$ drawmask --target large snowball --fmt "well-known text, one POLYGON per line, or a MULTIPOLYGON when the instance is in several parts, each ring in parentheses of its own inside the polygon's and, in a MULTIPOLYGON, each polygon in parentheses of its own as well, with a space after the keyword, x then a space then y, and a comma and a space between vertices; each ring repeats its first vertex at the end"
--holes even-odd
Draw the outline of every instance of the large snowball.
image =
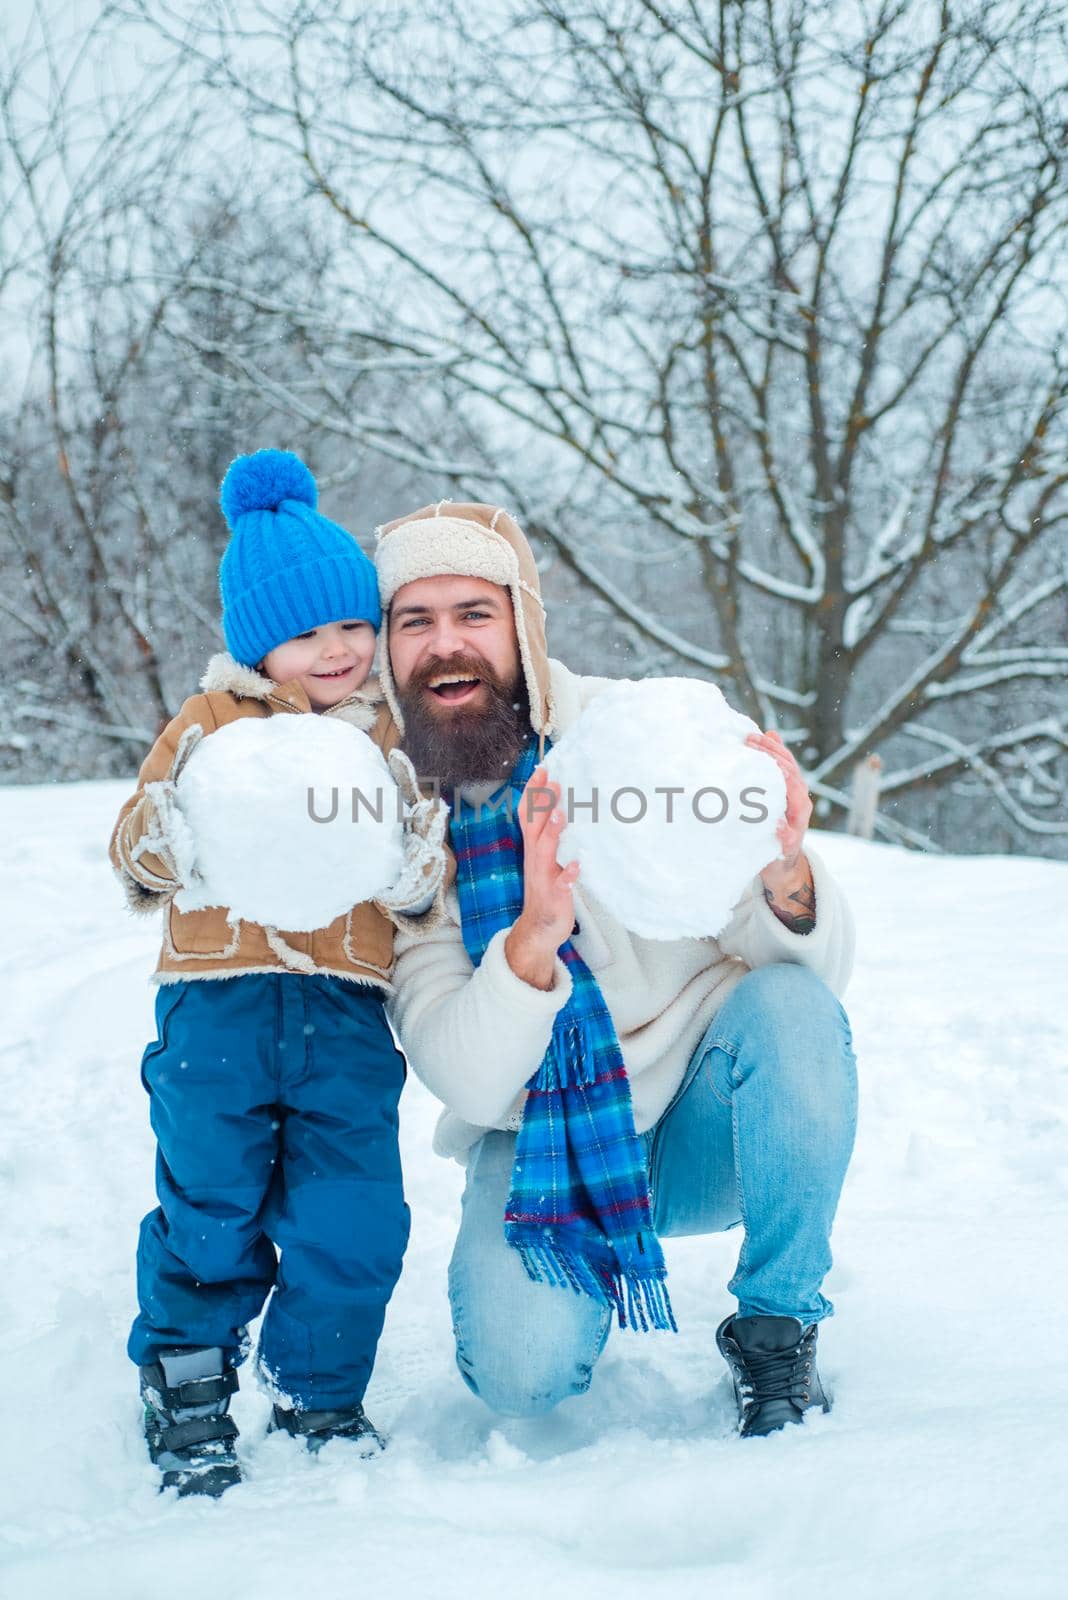
POLYGON ((723 929, 750 879, 781 852, 775 829, 785 813, 785 780, 774 758, 743 743, 747 734, 758 730, 750 719, 730 708, 717 686, 687 677, 618 682, 597 695, 545 759, 550 777, 562 787, 562 807, 570 822, 561 836, 558 861, 579 860, 582 884, 630 931, 651 939, 714 936, 723 929), (588 803, 597 795, 596 820, 588 803))
POLYGON ((236 721, 207 736, 195 750, 178 779, 176 800, 190 827, 202 884, 179 893, 175 900, 182 911, 220 905, 229 908, 231 918, 271 925, 285 931, 309 931, 329 925, 335 918, 391 885, 400 875, 403 856, 396 784, 381 754, 366 734, 332 718, 297 714, 236 721))

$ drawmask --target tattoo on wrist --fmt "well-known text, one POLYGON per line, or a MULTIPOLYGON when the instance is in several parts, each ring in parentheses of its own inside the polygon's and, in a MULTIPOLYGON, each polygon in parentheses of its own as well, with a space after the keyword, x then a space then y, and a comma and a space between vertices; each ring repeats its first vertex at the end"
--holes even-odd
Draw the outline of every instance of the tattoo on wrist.
POLYGON ((802 935, 810 933, 816 926, 816 904, 814 887, 805 881, 785 898, 794 905, 782 904, 777 902, 773 891, 764 884, 763 891, 766 902, 777 917, 790 931, 802 935))

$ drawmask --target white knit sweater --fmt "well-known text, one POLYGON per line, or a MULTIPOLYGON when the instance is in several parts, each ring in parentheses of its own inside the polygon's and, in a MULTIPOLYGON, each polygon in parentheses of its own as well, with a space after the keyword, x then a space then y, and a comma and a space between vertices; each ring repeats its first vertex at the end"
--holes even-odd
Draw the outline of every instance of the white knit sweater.
MULTIPOLYGON (((854 926, 848 906, 807 837, 804 850, 812 869, 816 899, 816 927, 805 936, 790 932, 766 905, 759 877, 754 878, 718 939, 647 940, 627 932, 579 883, 575 888, 576 948, 597 980, 616 1027, 630 1082, 637 1131, 651 1127, 666 1109, 712 1017, 747 970, 778 961, 809 965, 840 998, 853 968, 854 926)), ((392 1019, 414 1072, 445 1105, 435 1138, 436 1151, 460 1158, 487 1128, 519 1128, 524 1087, 548 1048, 556 1014, 570 996, 570 977, 558 959, 553 989, 541 992, 513 974, 504 956, 505 930, 493 937, 476 971, 462 942, 455 889, 447 897, 445 919, 423 934, 397 934, 392 1019)), ((563 733, 609 680, 577 676, 554 660, 550 663, 557 733, 563 733)))

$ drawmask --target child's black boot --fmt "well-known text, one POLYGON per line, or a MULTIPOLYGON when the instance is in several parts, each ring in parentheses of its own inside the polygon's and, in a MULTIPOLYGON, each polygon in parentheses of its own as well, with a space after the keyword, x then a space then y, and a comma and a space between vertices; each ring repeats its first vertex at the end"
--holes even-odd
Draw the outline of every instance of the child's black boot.
POLYGON ((385 1449, 386 1440, 374 1427, 359 1404, 350 1408, 323 1410, 297 1410, 275 1404, 268 1432, 284 1431, 295 1437, 303 1438, 309 1450, 316 1452, 333 1439, 346 1439, 356 1442, 360 1457, 369 1458, 378 1455, 385 1449))
POLYGON ((188 1348, 163 1351, 155 1363, 140 1367, 141 1393, 144 1404, 144 1429, 151 1459, 162 1470, 162 1488, 176 1487, 180 1496, 196 1494, 216 1497, 242 1480, 235 1445, 239 1430, 227 1413, 231 1396, 238 1387, 236 1370, 226 1365, 220 1348, 188 1348))

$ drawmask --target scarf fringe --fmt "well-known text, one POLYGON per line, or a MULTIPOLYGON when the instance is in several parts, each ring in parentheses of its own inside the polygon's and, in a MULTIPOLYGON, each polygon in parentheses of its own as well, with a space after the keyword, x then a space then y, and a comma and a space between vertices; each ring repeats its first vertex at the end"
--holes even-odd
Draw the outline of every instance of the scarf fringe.
MULTIPOLYGON (((643 1332, 650 1330, 678 1332, 665 1277, 636 1276, 632 1271, 623 1275, 627 1290, 628 1308, 631 1328, 639 1326, 643 1332)), ((620 1313, 620 1326, 624 1328, 628 1324, 620 1313)))
POLYGON ((596 1081, 596 1055, 585 1020, 579 1019, 556 1024, 549 1048, 538 1075, 538 1088, 547 1091, 589 1087, 596 1081))
POLYGON ((556 1244, 543 1241, 514 1245, 531 1281, 586 1294, 615 1310, 620 1329, 678 1332, 666 1282, 666 1270, 658 1268, 654 1276, 636 1267, 616 1270, 598 1269, 585 1257, 556 1244))

